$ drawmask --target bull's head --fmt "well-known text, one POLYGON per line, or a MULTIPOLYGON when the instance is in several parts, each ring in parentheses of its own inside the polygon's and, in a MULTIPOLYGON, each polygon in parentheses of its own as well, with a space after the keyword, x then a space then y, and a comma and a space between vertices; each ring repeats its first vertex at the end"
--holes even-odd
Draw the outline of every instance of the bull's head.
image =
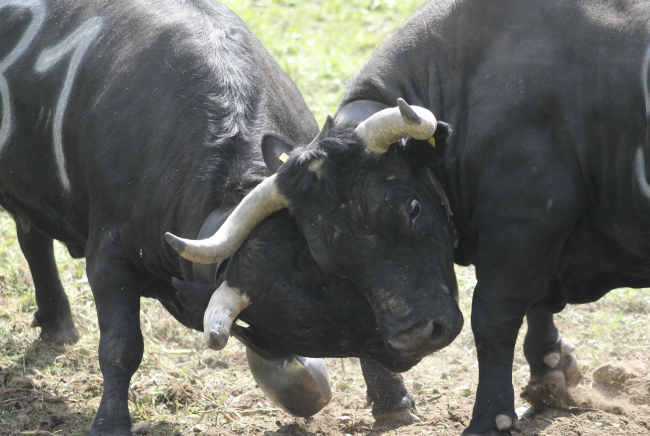
POLYGON ((185 258, 198 263, 213 263, 232 256, 255 227, 272 213, 287 207, 299 226, 316 261, 326 271, 352 280, 371 305, 382 334, 390 350, 402 360, 414 361, 449 344, 460 332, 463 322, 457 303, 457 287, 453 266, 452 231, 449 224, 450 212, 444 191, 432 170, 436 155, 432 143, 446 140, 449 127, 437 121, 431 112, 423 108, 408 106, 401 98, 394 109, 366 101, 352 103, 340 109, 335 118, 329 117, 320 133, 309 146, 294 150, 276 174, 266 179, 248 194, 217 233, 210 238, 198 241, 184 240, 168 234, 168 241, 185 258))

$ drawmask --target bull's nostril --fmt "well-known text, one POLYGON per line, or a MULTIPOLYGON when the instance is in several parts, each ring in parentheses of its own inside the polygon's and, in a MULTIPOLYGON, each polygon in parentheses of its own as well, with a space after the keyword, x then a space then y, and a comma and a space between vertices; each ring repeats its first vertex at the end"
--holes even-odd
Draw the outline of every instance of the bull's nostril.
POLYGON ((388 340, 388 342, 395 350, 406 352, 411 352, 425 346, 436 332, 435 324, 431 320, 421 325, 415 327, 388 340))
POLYGON ((438 323, 433 323, 433 331, 430 337, 431 341, 435 343, 437 342, 444 337, 445 332, 445 328, 442 324, 438 323))

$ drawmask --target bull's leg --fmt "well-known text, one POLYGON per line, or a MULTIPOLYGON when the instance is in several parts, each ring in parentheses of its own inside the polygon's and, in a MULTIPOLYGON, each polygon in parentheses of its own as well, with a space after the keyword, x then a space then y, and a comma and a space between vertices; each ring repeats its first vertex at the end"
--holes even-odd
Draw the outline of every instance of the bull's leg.
POLYGON ((34 283, 36 300, 38 309, 34 315, 32 327, 41 327, 40 338, 45 342, 59 345, 76 343, 79 339, 79 334, 73 323, 69 302, 59 277, 53 251, 53 240, 32 227, 27 229, 16 219, 16 228, 20 247, 29 265, 34 283))
POLYGON ((480 280, 475 289, 472 308, 472 329, 474 334, 479 364, 479 379, 472 419, 468 428, 463 432, 463 436, 476 435, 484 436, 511 435, 510 429, 518 429, 517 417, 514 411, 514 390, 512 384, 512 367, 515 343, 526 309, 525 303, 504 308, 497 299, 490 298, 481 287, 480 280))
POLYGON ((582 376, 579 370, 577 361, 573 352, 574 348, 568 342, 564 341, 553 323, 553 314, 543 307, 528 310, 526 315, 528 329, 524 344, 524 353, 530 367, 531 373, 530 382, 522 395, 532 404, 536 407, 555 404, 564 398, 567 387, 574 386, 579 382, 582 376))
POLYGON ((402 376, 392 372, 376 361, 369 359, 360 359, 362 370, 367 387, 367 391, 368 401, 373 403, 372 413, 375 420, 392 420, 407 424, 412 424, 420 419, 411 412, 415 407, 415 402, 411 395, 408 393, 402 376))
POLYGON ((512 147, 507 167, 493 166, 475 182, 480 187, 480 197, 475 200, 470 226, 475 233, 476 246, 475 263, 478 282, 473 295, 471 319, 479 366, 479 379, 472 419, 463 436, 509 435, 519 427, 514 408, 514 389, 512 383, 512 368, 514 349, 519 329, 529 309, 546 295, 556 272, 563 245, 573 230, 577 221, 587 208, 589 198, 582 179, 576 176, 574 164, 548 142, 553 140, 553 132, 522 129, 503 133, 505 147, 512 147))
POLYGON ((128 391, 131 378, 139 366, 143 355, 143 339, 140 328, 139 313, 140 305, 139 284, 134 271, 126 262, 118 249, 110 253, 104 252, 98 255, 89 254, 87 270, 97 309, 100 332, 99 361, 104 380, 104 389, 100 405, 89 436, 131 436, 131 421, 128 409, 128 391))

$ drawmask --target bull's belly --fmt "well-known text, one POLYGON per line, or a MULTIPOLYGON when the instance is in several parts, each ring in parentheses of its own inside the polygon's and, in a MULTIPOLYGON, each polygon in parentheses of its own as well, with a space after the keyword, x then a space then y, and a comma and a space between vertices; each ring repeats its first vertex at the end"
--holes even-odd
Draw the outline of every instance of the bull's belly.
POLYGON ((626 229, 619 226, 613 226, 607 234, 597 228, 587 219, 583 219, 576 227, 565 243, 558 265, 555 285, 559 300, 574 304, 590 303, 597 300, 613 289, 624 287, 639 288, 650 287, 650 244, 646 245, 642 242, 646 237, 641 228, 626 229))
MULTIPOLYGON (((25 227, 38 229, 42 233, 67 245, 73 257, 81 257, 88 237, 88 230, 87 207, 81 198, 68 202, 60 198, 58 202, 45 192, 41 193, 37 190, 15 189, 8 189, 0 184, 0 205, 25 227)), ((36 183, 36 177, 31 183, 36 183)), ((47 185, 46 181, 43 185, 47 185)))

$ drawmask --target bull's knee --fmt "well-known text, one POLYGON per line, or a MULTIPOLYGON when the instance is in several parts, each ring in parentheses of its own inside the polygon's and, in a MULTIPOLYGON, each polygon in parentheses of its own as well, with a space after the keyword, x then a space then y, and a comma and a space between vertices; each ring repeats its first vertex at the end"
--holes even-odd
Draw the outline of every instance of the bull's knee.
POLYGON ((100 340, 99 355, 99 361, 102 372, 115 372, 126 375, 130 377, 137 369, 140 365, 144 349, 142 336, 139 331, 130 337, 120 338, 112 338, 105 340, 100 340))

